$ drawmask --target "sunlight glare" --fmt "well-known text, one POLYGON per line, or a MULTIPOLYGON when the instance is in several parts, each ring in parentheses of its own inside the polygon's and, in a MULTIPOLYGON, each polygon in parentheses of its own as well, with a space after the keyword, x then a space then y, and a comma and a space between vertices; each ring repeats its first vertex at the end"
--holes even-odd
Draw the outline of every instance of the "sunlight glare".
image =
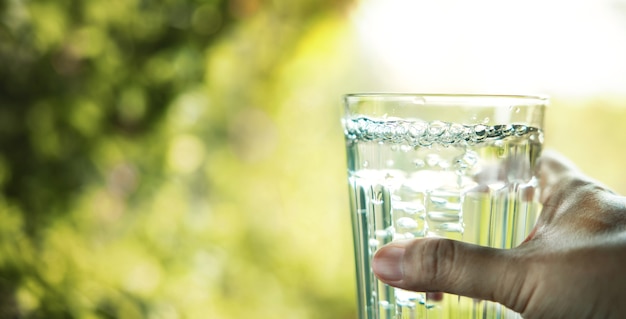
POLYGON ((553 94, 583 95, 626 92, 626 15, 618 11, 614 1, 571 1, 500 1, 496 0, 462 1, 365 0, 353 14, 353 21, 360 38, 360 48, 370 61, 376 61, 371 66, 376 74, 384 74, 384 88, 398 91, 483 91, 497 92, 520 91, 553 94))

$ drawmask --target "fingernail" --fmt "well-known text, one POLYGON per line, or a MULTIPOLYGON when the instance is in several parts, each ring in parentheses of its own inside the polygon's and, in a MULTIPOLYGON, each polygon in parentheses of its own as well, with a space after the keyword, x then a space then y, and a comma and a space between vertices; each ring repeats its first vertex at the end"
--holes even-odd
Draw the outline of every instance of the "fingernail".
POLYGON ((373 258, 372 264, 372 268, 377 277, 384 281, 400 281, 404 276, 402 262, 405 250, 403 247, 389 246, 380 249, 373 258))

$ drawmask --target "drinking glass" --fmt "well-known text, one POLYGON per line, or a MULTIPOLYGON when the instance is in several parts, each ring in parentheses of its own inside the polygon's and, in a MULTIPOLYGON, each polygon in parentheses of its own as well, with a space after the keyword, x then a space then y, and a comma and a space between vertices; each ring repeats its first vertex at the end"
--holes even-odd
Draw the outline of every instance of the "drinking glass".
POLYGON ((497 248, 511 248, 523 242, 533 227, 541 210, 535 167, 543 145, 543 117, 548 98, 540 96, 502 95, 387 94, 349 94, 344 97, 345 111, 342 121, 345 135, 358 295, 359 319, 466 318, 521 318, 518 314, 496 303, 448 294, 428 294, 397 289, 380 282, 372 272, 371 259, 377 249, 392 241, 423 237, 442 237, 497 248))

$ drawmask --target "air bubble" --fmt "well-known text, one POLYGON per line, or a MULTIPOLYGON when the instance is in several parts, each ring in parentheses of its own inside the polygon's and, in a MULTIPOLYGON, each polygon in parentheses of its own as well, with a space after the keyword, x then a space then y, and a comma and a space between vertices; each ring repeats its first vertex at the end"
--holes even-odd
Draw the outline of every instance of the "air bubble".
POLYGON ((438 162, 440 163, 436 164, 441 168, 445 170, 446 169, 450 167, 451 166, 450 162, 443 160, 441 161, 438 162))
POLYGON ((370 247, 377 248, 379 246, 380 242, 376 239, 372 239, 374 238, 370 239, 369 238, 369 243, 370 247))
POLYGON ((459 135, 455 134, 449 130, 446 130, 440 137, 440 142, 445 146, 447 146, 456 142, 458 138, 458 136, 459 135))
POLYGON ((384 230, 376 230, 375 232, 375 236, 381 238, 379 239, 384 239, 390 237, 394 231, 391 227, 384 230))
POLYGON ((408 145, 401 145, 400 148, 401 151, 406 153, 412 150, 412 147, 408 145))
POLYGON ((425 161, 422 159, 417 159, 413 160, 413 164, 416 166, 414 167, 421 168, 425 166, 425 161))
POLYGON ((436 154, 428 154, 426 159, 426 163, 427 165, 432 167, 436 166, 439 162, 440 161, 440 157, 436 154))
POLYGON ((408 131, 408 132, 412 137, 416 138, 422 136, 426 130, 427 129, 426 124, 422 123, 416 123, 414 124, 409 126, 408 131))
POLYGON ((456 136, 460 136, 463 134, 464 130, 464 126, 460 124, 455 123, 450 125, 449 130, 448 130, 450 134, 456 136))
POLYGON ((483 125, 476 125, 474 128, 474 136, 476 140, 482 140, 486 138, 487 136, 487 127, 483 125))
POLYGON ((502 135, 505 136, 509 136, 513 133, 515 129, 514 129, 513 125, 509 124, 502 126, 502 135))
POLYGON ((456 158, 455 161, 455 167, 458 169, 468 169, 473 167, 477 164, 478 160, 478 156, 475 152, 467 150, 469 151, 465 152, 462 156, 456 158))
POLYGON ((501 125, 497 125, 493 126, 488 126, 486 130, 487 137, 496 138, 500 137, 501 131, 501 125))
POLYGON ((439 136, 443 134, 446 130, 447 126, 447 124, 441 121, 432 121, 429 126, 428 129, 428 133, 432 136, 439 136))
POLYGON ((419 139, 418 144, 420 146, 425 147, 429 147, 433 145, 434 141, 428 138, 424 137, 424 138, 419 139))
POLYGON ((398 231, 405 230, 412 230, 418 227, 418 223, 413 219, 409 217, 401 217, 403 218, 399 218, 396 222, 396 225, 398 229, 398 231))

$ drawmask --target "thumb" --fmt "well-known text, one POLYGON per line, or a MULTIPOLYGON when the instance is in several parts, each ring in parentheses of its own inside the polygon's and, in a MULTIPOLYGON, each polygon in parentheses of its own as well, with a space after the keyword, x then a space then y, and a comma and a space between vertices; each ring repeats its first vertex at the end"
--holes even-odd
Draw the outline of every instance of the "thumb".
POLYGON ((411 240, 393 242, 379 249, 374 256, 372 266, 374 272, 380 280, 392 286, 408 290, 427 292, 445 292, 478 299, 496 301, 514 310, 520 307, 519 303, 526 299, 523 293, 528 291, 525 268, 510 250, 502 250, 475 245, 442 238, 423 238, 411 240))

